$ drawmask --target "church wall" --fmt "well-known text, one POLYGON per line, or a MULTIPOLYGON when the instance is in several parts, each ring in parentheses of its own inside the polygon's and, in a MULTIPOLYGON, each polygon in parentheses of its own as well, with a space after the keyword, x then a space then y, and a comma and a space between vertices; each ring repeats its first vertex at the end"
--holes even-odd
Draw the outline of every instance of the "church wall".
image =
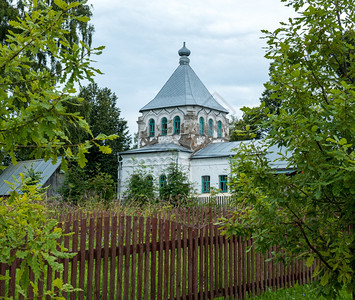
POLYGON ((121 199, 125 191, 127 190, 130 177, 136 169, 137 170, 142 165, 146 166, 145 171, 153 176, 153 182, 157 188, 159 184, 159 176, 162 175, 167 168, 171 163, 176 163, 182 170, 188 174, 190 174, 190 163, 189 158, 191 154, 190 153, 173 151, 174 152, 164 152, 144 153, 124 155, 121 155, 122 159, 120 162, 118 178, 118 198, 121 199))
POLYGON ((144 111, 138 121, 138 134, 139 132, 138 147, 140 148, 158 143, 174 143, 195 151, 200 149, 211 143, 220 142, 229 142, 229 123, 226 114, 215 110, 196 106, 183 106, 178 108, 169 108, 144 111), (176 116, 180 116, 180 134, 174 134, 174 126, 173 121, 176 116), (161 135, 161 121, 163 117, 167 118, 167 135, 161 135), (149 137, 149 120, 153 119, 155 123, 155 133, 153 137, 149 137), (217 125, 218 121, 222 121, 222 137, 218 139, 217 132, 217 125), (211 118, 213 121, 213 135, 209 137, 208 128, 208 123, 211 118), (200 135, 200 126, 199 121, 200 117, 204 117, 204 134, 200 135))

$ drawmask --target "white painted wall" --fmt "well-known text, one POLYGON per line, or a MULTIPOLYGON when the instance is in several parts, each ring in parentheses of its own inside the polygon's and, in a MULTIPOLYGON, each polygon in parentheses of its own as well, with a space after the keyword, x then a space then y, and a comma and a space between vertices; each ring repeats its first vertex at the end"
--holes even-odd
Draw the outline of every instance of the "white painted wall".
POLYGON ((220 157, 216 158, 210 158, 192 159, 190 163, 191 164, 190 169, 190 180, 194 185, 196 189, 196 194, 202 194, 202 176, 210 176, 210 187, 214 188, 219 189, 219 175, 230 175, 230 171, 231 171, 229 162, 231 158, 227 157, 220 157))
POLYGON ((118 198, 121 199, 128 186, 128 181, 135 168, 139 168, 139 164, 143 164, 147 167, 146 171, 153 175, 154 179, 154 183, 158 188, 159 182, 159 176, 163 174, 171 162, 177 163, 182 170, 188 174, 189 181, 192 183, 195 194, 202 194, 202 176, 210 176, 210 186, 217 189, 219 188, 219 175, 230 175, 230 158, 226 157, 194 159, 190 159, 190 153, 182 152, 156 152, 154 153, 142 153, 138 154, 122 155, 121 165, 119 171, 119 185, 118 198))
POLYGON ((190 163, 189 158, 191 154, 186 152, 181 152, 172 151, 168 152, 163 152, 143 153, 137 154, 121 155, 122 159, 120 163, 118 178, 118 198, 121 199, 127 189, 130 176, 132 175, 135 169, 139 168, 140 165, 144 164, 147 168, 145 169, 147 173, 152 174, 154 179, 154 183, 158 188, 159 182, 159 176, 162 175, 167 168, 172 162, 177 164, 182 170, 188 174, 190 174, 190 163))

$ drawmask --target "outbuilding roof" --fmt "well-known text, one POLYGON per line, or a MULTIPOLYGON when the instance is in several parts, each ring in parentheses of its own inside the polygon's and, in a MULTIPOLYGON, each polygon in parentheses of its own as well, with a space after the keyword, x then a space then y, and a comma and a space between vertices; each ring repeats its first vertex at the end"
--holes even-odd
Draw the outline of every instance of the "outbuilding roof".
POLYGON ((193 153, 193 151, 179 145, 171 143, 161 143, 163 144, 156 143, 158 144, 151 145, 136 149, 129 150, 124 152, 121 152, 120 155, 135 154, 147 153, 158 152, 164 152, 175 151, 182 152, 193 153))
POLYGON ((170 107, 174 107, 194 105, 217 110, 225 113, 229 113, 225 108, 216 101, 190 66, 189 64, 190 60, 188 57, 190 54, 190 50, 186 49, 185 42, 183 48, 179 50, 180 60, 180 64, 153 100, 152 100, 139 111, 142 112, 148 110, 150 110, 170 107))
POLYGON ((58 157, 56 162, 54 165, 52 159, 45 161, 42 159, 30 160, 24 161, 20 161, 15 165, 12 164, 6 168, 2 174, 0 174, 0 195, 8 195, 12 190, 10 186, 5 181, 5 180, 14 184, 16 188, 19 187, 20 183, 16 182, 13 177, 13 176, 19 181, 20 177, 20 173, 26 174, 28 170, 33 169, 35 173, 40 173, 41 178, 38 184, 43 185, 47 184, 46 183, 56 170, 57 170, 61 163, 61 157, 58 157))

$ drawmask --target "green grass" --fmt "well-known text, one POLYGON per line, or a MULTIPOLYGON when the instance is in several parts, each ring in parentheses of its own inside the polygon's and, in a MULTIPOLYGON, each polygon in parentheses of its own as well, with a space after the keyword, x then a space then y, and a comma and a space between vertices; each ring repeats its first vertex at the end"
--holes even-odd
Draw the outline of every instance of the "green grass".
MULTIPOLYGON (((305 285, 301 286, 296 284, 294 287, 285 289, 279 289, 275 291, 270 290, 266 292, 262 295, 255 297, 248 297, 245 299, 262 300, 319 300, 325 300, 325 297, 319 296, 312 285, 305 285)), ((351 300, 352 296, 343 289, 340 294, 337 300, 351 300)), ((218 298, 221 299, 223 298, 218 298)))

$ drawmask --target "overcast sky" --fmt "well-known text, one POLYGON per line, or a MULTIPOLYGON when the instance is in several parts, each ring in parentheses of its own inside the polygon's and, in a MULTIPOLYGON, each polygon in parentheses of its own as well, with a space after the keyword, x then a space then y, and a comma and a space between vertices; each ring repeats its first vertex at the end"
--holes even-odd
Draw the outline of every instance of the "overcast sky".
POLYGON ((147 1, 129 0, 88 0, 93 6, 93 23, 96 30, 93 41, 95 46, 105 45, 106 48, 101 56, 95 57, 97 67, 105 74, 95 78, 100 87, 109 87, 118 97, 118 105, 121 110, 121 116, 128 121, 131 136, 137 131, 137 121, 140 108, 153 99, 177 67, 179 59, 177 52, 186 40, 186 46, 191 50, 190 64, 210 92, 226 102, 231 115, 241 116, 240 107, 258 105, 260 96, 264 89, 263 83, 267 81, 269 62, 264 58, 266 41, 262 39, 261 29, 275 30, 281 21, 285 21, 294 14, 292 8, 287 7, 279 0, 179 0, 151 0, 147 1))

